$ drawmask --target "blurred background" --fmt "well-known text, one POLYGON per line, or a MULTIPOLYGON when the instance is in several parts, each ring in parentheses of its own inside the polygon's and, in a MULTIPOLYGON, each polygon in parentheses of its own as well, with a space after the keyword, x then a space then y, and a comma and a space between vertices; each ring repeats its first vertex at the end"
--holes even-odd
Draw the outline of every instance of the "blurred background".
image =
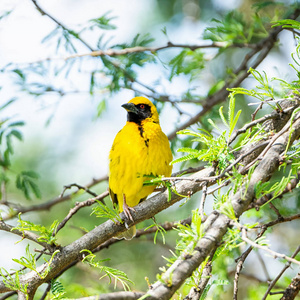
MULTIPOLYGON (((0 16, 8 15, 0 19, 0 87, 0 107, 12 99, 12 103, 1 111, 1 120, 25 121, 25 125, 21 129, 24 141, 13 141, 14 150, 10 176, 11 181, 7 188, 7 197, 12 202, 25 206, 43 202, 58 197, 64 186, 73 183, 85 185, 96 179, 107 175, 109 150, 116 134, 126 122, 126 113, 120 106, 136 95, 146 95, 150 92, 144 85, 174 100, 183 98, 187 91, 199 97, 205 97, 213 85, 223 78, 227 72, 241 61, 245 52, 218 54, 217 49, 210 48, 202 50, 207 64, 193 80, 186 74, 170 77, 167 62, 182 50, 173 48, 162 51, 155 57, 156 62, 132 67, 142 85, 135 84, 132 89, 125 86, 115 90, 107 88, 111 78, 101 71, 103 64, 100 60, 88 57, 64 60, 75 52, 81 54, 89 53, 90 49, 77 39, 68 45, 65 41, 59 41, 60 34, 55 29, 57 24, 37 9, 31 0, 1 0, 0 16), (41 200, 32 195, 31 200, 25 200, 22 192, 16 189, 13 180, 15 174, 23 170, 34 170, 40 177, 37 182, 42 194, 41 200), (22 70, 22 75, 15 70, 22 70), (98 83, 91 85, 92 80, 98 83)), ((91 0, 82 1, 76 0, 39 0, 38 5, 66 27, 80 33, 80 37, 94 49, 109 49, 114 45, 129 44, 138 35, 143 36, 147 34, 155 39, 150 46, 162 46, 168 43, 192 45, 210 43, 204 37, 204 29, 214 24, 213 19, 221 20, 232 10, 237 10, 246 16, 254 11, 253 6, 258 1, 242 0, 214 1, 196 0, 115 0, 111 1, 91 0), (110 19, 111 28, 90 28, 90 21, 104 15, 110 19)), ((111 259, 107 264, 125 271, 136 284, 133 288, 139 290, 147 289, 146 275, 153 283, 160 267, 166 263, 162 256, 169 257, 176 240, 176 232, 166 233, 166 243, 159 237, 156 246, 151 236, 125 242, 121 252, 116 244, 98 253, 100 259, 111 259)), ((292 61, 290 54, 295 50, 296 43, 291 32, 282 32, 278 45, 257 69, 265 71, 269 77, 277 76, 292 81, 295 76, 288 64, 292 61)), ((78 263, 77 268, 72 268, 61 278, 62 282, 73 282, 69 296, 82 295, 81 285, 89 286, 90 293, 112 290, 112 286, 97 280, 100 276, 96 271, 88 276, 81 276, 87 272, 87 266, 78 263)), ((163 131, 168 134, 175 130, 179 123, 184 123, 202 107, 180 102, 177 108, 170 104, 157 102, 163 131)), ((76 214, 58 236, 59 243, 66 245, 82 235, 85 230, 91 230, 103 221, 91 214, 91 208, 87 207, 76 214)), ((0 266, 8 269, 18 267, 11 259, 23 255, 26 242, 0 231, 0 266)), ((50 210, 24 214, 23 219, 48 226, 56 219, 61 221, 77 201, 87 200, 87 195, 80 195, 50 210)), ((198 206, 197 201, 190 200, 185 205, 179 204, 159 214, 156 218, 158 222, 181 220, 189 216, 191 210, 198 206)), ((274 19, 296 1, 281 1, 281 4, 266 7, 264 11, 265 18, 274 19)), ((248 120, 253 108, 246 105, 250 100, 242 96, 236 106, 243 109, 241 121, 248 120)), ((109 184, 105 181, 91 188, 97 193, 107 190, 109 184)), ((272 274, 282 267, 271 258, 264 258, 272 263, 272 274)), ((291 237, 297 235, 297 227, 286 225, 291 237)), ((149 220, 137 227, 141 228, 151 225, 153 221, 149 220)), ((250 87, 254 80, 249 78, 242 85, 250 87)), ((17 225, 17 218, 9 220, 10 225, 17 225)), ((213 199, 206 207, 208 214, 212 207, 213 199)), ((178 148, 178 141, 172 141, 173 150, 178 148)), ((265 281, 265 274, 261 269, 259 278, 265 281)), ((4 206, 1 213, 5 215, 9 213, 4 206)), ((271 242, 276 244, 276 237, 283 233, 279 232, 271 242)), ((181 166, 176 164, 173 171, 179 170, 181 166)), ((248 273, 254 272, 248 264, 248 273)), ((285 236, 291 244, 292 238, 285 236)), ((174 157, 179 156, 174 150, 174 157)), ((192 128, 197 129, 200 123, 192 128)))

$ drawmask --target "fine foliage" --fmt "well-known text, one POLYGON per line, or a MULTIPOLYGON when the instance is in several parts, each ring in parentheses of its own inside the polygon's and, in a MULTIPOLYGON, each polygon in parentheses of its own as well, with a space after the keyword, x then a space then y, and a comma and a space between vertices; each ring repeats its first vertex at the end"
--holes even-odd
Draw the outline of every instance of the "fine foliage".
MULTIPOLYGON (((219 10, 209 1, 192 1, 188 4, 178 0, 153 1, 153 13, 161 23, 159 34, 148 25, 149 20, 140 16, 141 27, 136 27, 132 37, 118 40, 118 17, 114 11, 102 11, 99 15, 73 26, 55 16, 55 10, 48 11, 46 2, 27 0, 35 9, 35 17, 51 21, 51 30, 45 31, 40 43, 51 54, 30 62, 18 63, 8 60, 0 69, 4 80, 0 84, 0 188, 0 235, 8 252, 18 246, 23 254, 11 257, 11 267, 2 267, 4 260, 0 258, 0 299, 85 299, 210 299, 294 299, 300 290, 300 280, 298 274, 300 245, 297 239, 299 226, 300 106, 300 9, 297 4, 290 5, 270 1, 253 3, 245 0, 234 10, 219 10), (62 105, 72 96, 77 99, 69 104, 75 107, 78 99, 93 107, 86 112, 89 121, 80 122, 78 115, 71 119, 73 136, 84 149, 101 149, 94 136, 87 142, 80 127, 90 121, 92 127, 105 127, 112 143, 114 135, 111 131, 115 116, 117 99, 126 98, 123 103, 136 96, 146 96, 156 105, 162 123, 169 124, 168 135, 173 153, 173 173, 171 177, 147 175, 146 185, 158 186, 154 194, 133 209, 133 225, 137 225, 136 237, 130 241, 115 239, 129 227, 127 217, 114 208, 108 196, 108 177, 89 173, 90 182, 71 183, 61 178, 72 178, 91 167, 83 164, 74 153, 80 148, 69 141, 57 120, 62 105), (32 113, 27 123, 10 111, 21 106, 23 98, 32 101, 33 105, 48 111, 42 116, 45 127, 32 129, 31 121, 38 117, 32 113), (205 28, 203 32, 189 32, 199 43, 174 42, 173 36, 188 19, 205 28), (31 136, 52 126, 59 128, 50 142, 31 136), (62 153, 53 163, 46 163, 57 154, 62 153), (9 244, 12 236, 17 237, 16 244, 9 244), (288 39, 294 47, 282 46, 288 39), (15 95, 6 91, 8 85, 15 95)), ((1 12, 0 26, 16 18, 15 9, 1 12)), ((108 166, 108 155, 98 158, 103 166, 108 166)), ((96 136, 102 144, 104 137, 96 136)))

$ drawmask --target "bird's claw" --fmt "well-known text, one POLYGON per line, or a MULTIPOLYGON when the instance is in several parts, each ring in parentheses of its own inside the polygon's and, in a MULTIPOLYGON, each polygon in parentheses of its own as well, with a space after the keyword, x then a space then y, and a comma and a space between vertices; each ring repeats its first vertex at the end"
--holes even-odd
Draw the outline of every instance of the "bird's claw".
POLYGON ((136 212, 135 211, 135 209, 126 205, 126 206, 127 207, 123 206, 123 210, 126 217, 133 222, 134 222, 133 218, 130 211, 136 212))
POLYGON ((130 212, 131 211, 135 212, 135 209, 133 207, 129 207, 126 202, 126 197, 124 193, 123 196, 123 209, 124 213, 128 220, 132 220, 130 221, 134 222, 133 218, 130 212))

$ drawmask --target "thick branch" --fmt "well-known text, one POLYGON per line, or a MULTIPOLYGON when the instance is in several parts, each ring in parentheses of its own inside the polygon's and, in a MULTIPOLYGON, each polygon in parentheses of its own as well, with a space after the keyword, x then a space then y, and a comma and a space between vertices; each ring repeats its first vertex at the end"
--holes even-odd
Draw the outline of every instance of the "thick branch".
MULTIPOLYGON (((211 218, 208 218, 204 225, 208 228, 204 237, 199 241, 195 250, 200 251, 183 261, 178 260, 169 268, 172 269, 172 278, 171 283, 156 282, 152 289, 148 291, 149 299, 168 299, 204 260, 207 256, 212 251, 217 247, 227 230, 229 219, 224 215, 221 214, 216 217, 214 221, 210 223, 211 218)), ((253 173, 248 186, 243 186, 236 194, 232 196, 231 203, 237 218, 246 210, 251 201, 253 201, 255 194, 255 185, 259 182, 263 182, 269 179, 279 166, 280 155, 285 149, 288 144, 290 145, 300 134, 300 119, 298 115, 291 129, 291 132, 286 132, 277 139, 276 144, 273 144, 253 173)))
MULTIPOLYGON (((197 244, 194 255, 182 257, 171 268, 172 272, 172 280, 168 281, 166 277, 166 283, 158 282, 154 284, 152 289, 148 293, 150 299, 169 299, 182 284, 193 272, 218 246, 227 230, 230 221, 228 217, 217 212, 213 212, 207 219, 203 226, 204 226, 206 234, 197 244)), ((46 277, 42 279, 38 276, 36 272, 30 272, 20 277, 21 284, 28 283, 28 291, 31 296, 37 287, 53 278, 74 261, 81 257, 80 252, 85 249, 92 250, 118 233, 126 230, 125 226, 116 224, 109 220, 83 236, 69 245, 61 248, 60 253, 56 254, 52 261, 50 270, 46 277)), ((254 189, 257 182, 263 182, 269 179, 278 168, 281 155, 289 142, 289 146, 300 134, 300 121, 299 116, 295 116, 291 129, 292 134, 288 131, 280 136, 264 156, 252 175, 248 187, 242 187, 236 194, 232 196, 232 205, 237 218, 246 210, 253 199, 255 194, 254 189)), ((173 193, 169 202, 168 199, 168 192, 166 191, 152 197, 136 206, 136 211, 131 213, 135 221, 131 225, 136 224, 151 217, 182 199, 181 195, 191 195, 201 190, 202 185, 193 180, 179 182, 176 186, 178 194, 173 193)), ((213 168, 208 168, 191 175, 192 178, 209 177, 214 170, 213 168)), ((48 264, 44 264, 36 269, 41 275, 48 264)), ((0 282, 0 292, 5 292, 10 290, 0 282)), ((124 220, 124 213, 120 215, 124 220)))
MULTIPOLYGON (((46 277, 42 279, 38 276, 36 272, 30 272, 19 278, 23 284, 28 283, 28 288, 29 294, 35 291, 35 289, 43 283, 53 278, 64 268, 81 256, 80 252, 85 249, 92 250, 120 232, 127 230, 125 225, 117 224, 110 220, 108 220, 69 245, 61 248, 60 252, 56 254, 51 264, 50 270, 46 277)), ((168 202, 168 192, 165 191, 141 203, 135 207, 136 211, 131 213, 135 221, 131 224, 131 226, 151 217, 182 199, 182 197, 176 194, 172 194, 172 199, 168 202)), ((188 195, 196 193, 201 189, 201 185, 193 182, 187 183, 179 183, 176 188, 180 195, 188 195)), ((207 168, 190 176, 201 177, 208 177, 213 170, 213 168, 207 168)), ((37 270, 41 275, 45 270, 48 264, 44 264, 37 268, 37 270)), ((0 293, 5 292, 10 290, 1 283, 0 284, 0 293)), ((124 221, 125 219, 124 214, 122 212, 121 216, 124 221)))
POLYGON ((300 290, 300 273, 298 273, 293 279, 289 286, 288 287, 285 291, 281 299, 282 300, 291 300, 295 299, 295 298, 298 294, 300 290))

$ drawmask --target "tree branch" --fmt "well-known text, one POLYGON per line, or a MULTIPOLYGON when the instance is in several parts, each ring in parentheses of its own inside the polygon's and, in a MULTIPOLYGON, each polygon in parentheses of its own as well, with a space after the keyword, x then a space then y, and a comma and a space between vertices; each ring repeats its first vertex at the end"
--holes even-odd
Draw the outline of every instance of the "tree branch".
POLYGON ((282 296, 281 300, 291 300, 295 299, 295 298, 298 294, 300 290, 300 273, 298 273, 293 279, 289 286, 288 287, 284 292, 283 296, 282 296))
MULTIPOLYGON (((253 249, 254 248, 250 246, 236 261, 238 260, 238 262, 236 268, 234 279, 234 285, 233 296, 233 300, 238 300, 238 284, 240 273, 243 267, 243 265, 246 259, 253 249)), ((260 238, 265 232, 267 228, 265 227, 258 234, 256 239, 260 238)))
MULTIPOLYGON (((270 283, 268 288, 262 299, 263 300, 265 300, 272 289, 283 274, 290 266, 291 264, 291 262, 288 262, 281 271, 271 283, 270 283)), ((299 245, 291 257, 294 258, 298 254, 300 250, 300 246, 299 245)))
MULTIPOLYGON (((13 214, 8 215, 3 217, 3 221, 11 219, 16 216, 20 213, 22 213, 22 214, 34 211, 48 210, 52 208, 54 206, 61 203, 71 199, 79 193, 80 189, 78 189, 78 190, 67 195, 62 195, 62 194, 56 198, 53 199, 40 204, 36 204, 31 206, 25 207, 17 207, 13 214)), ((103 181, 108 180, 108 176, 106 175, 97 179, 93 179, 91 182, 84 186, 84 188, 88 189, 99 183, 103 181)))
MULTIPOLYGON (((202 110, 188 121, 179 126, 179 127, 168 135, 168 138, 171 140, 176 137, 176 132, 184 129, 200 121, 201 116, 202 117, 216 105, 226 100, 229 93, 228 89, 231 88, 238 87, 249 75, 248 71, 250 67, 254 69, 261 63, 273 47, 276 41, 278 35, 283 29, 280 27, 276 27, 271 29, 268 37, 262 40, 257 44, 255 49, 251 50, 245 57, 243 61, 237 69, 233 73, 237 76, 232 80, 227 80, 223 88, 211 96, 208 96, 203 102, 202 106, 203 106, 202 110), (253 62, 249 63, 256 54, 258 55, 253 62)), ((295 19, 300 15, 300 10, 296 9, 291 16, 287 17, 290 19, 295 19)))
POLYGON ((73 299, 76 300, 135 300, 140 298, 146 294, 141 292, 121 291, 123 292, 118 292, 103 294, 88 297, 73 299))
POLYGON ((263 250, 269 253, 275 258, 281 258, 286 260, 292 263, 297 264, 300 266, 300 261, 297 260, 293 258, 287 256, 281 253, 276 252, 272 250, 265 246, 257 244, 258 243, 254 242, 247 237, 246 229, 244 228, 241 229, 242 233, 242 240, 244 241, 253 247, 256 248, 263 250))
POLYGON ((25 238, 34 242, 38 244, 47 249, 51 250, 52 248, 53 247, 45 242, 42 242, 38 241, 39 236, 31 232, 27 231, 21 231, 16 229, 15 230, 13 226, 7 224, 2 220, 0 220, 0 230, 6 231, 14 234, 19 236, 23 239, 25 239, 25 238))
POLYGON ((53 236, 55 236, 66 224, 77 211, 84 207, 90 206, 96 203, 99 201, 103 202, 103 199, 109 195, 108 191, 107 191, 95 197, 82 202, 77 202, 75 205, 75 207, 71 208, 68 214, 58 226, 55 232, 53 232, 53 236))
MULTIPOLYGON (((205 236, 200 240, 194 250, 199 252, 184 260, 178 260, 168 269, 172 271, 172 278, 171 283, 167 282, 163 283, 159 281, 154 284, 152 289, 148 291, 149 299, 168 299, 204 260, 208 256, 211 251, 217 247, 226 232, 229 225, 229 218, 222 214, 218 214, 215 219, 211 222, 212 214, 203 225, 207 228, 205 236)), ((251 201, 253 201, 255 194, 255 187, 258 182, 263 182, 269 179, 272 174, 276 171, 279 165, 280 158, 280 154, 284 151, 287 144, 292 142, 300 136, 300 121, 298 117, 295 121, 290 132, 286 132, 278 138, 277 143, 272 145, 272 146, 255 169, 247 186, 243 186, 231 197, 231 201, 233 209, 237 218, 246 210, 251 201), (241 199, 241 195, 243 195, 243 199, 241 199)))
MULTIPOLYGON (((145 52, 149 52, 153 53, 170 48, 186 48, 194 51, 198 49, 215 48, 247 48, 256 49, 256 44, 243 43, 239 44, 229 44, 226 42, 212 42, 208 44, 197 45, 179 44, 175 44, 169 41, 165 46, 150 47, 146 47, 138 46, 130 48, 120 49, 116 49, 98 50, 87 53, 81 54, 76 54, 63 58, 66 60, 81 57, 92 56, 90 57, 107 56, 114 56, 127 55, 133 53, 145 52)), ((52 60, 50 58, 46 60, 52 60)))
MULTIPOLYGON (((170 268, 165 274, 165 284, 160 281, 155 283, 148 292, 149 299, 170 299, 175 292, 182 284, 193 272, 219 245, 230 223, 230 219, 225 215, 218 212, 214 211, 207 219, 203 225, 205 234, 198 242, 194 250, 195 254, 185 257, 180 257, 170 268), (169 273, 172 274, 171 282, 167 277, 169 273)), ((45 278, 40 278, 36 272, 32 271, 20 277, 20 282, 24 284, 28 283, 28 290, 31 298, 37 287, 53 278, 73 262, 80 258, 82 249, 92 250, 112 237, 121 232, 127 230, 125 226, 121 224, 116 224, 112 221, 108 220, 72 243, 60 249, 60 252, 55 255, 50 265, 50 269, 45 278)), ((237 218, 246 210, 255 197, 255 187, 258 182, 263 182, 269 179, 279 166, 281 155, 285 150, 287 145, 291 145, 294 140, 300 136, 300 120, 299 116, 295 116, 292 123, 287 118, 286 122, 289 122, 291 131, 284 132, 264 155, 261 161, 255 169, 247 186, 243 186, 235 194, 231 196, 231 201, 233 209, 237 218)), ((134 221, 131 226, 151 217, 182 199, 182 195, 191 195, 201 190, 203 185, 193 181, 181 181, 176 186, 177 193, 172 193, 170 202, 168 199, 168 191, 156 195, 137 205, 132 215, 134 221)), ((214 168, 210 167, 191 175, 192 178, 209 177, 214 168)), ((41 275, 49 264, 45 263, 36 269, 41 275)), ((10 290, 0 281, 0 292, 5 292, 10 290)), ((120 217, 125 220, 124 212, 120 217)))

